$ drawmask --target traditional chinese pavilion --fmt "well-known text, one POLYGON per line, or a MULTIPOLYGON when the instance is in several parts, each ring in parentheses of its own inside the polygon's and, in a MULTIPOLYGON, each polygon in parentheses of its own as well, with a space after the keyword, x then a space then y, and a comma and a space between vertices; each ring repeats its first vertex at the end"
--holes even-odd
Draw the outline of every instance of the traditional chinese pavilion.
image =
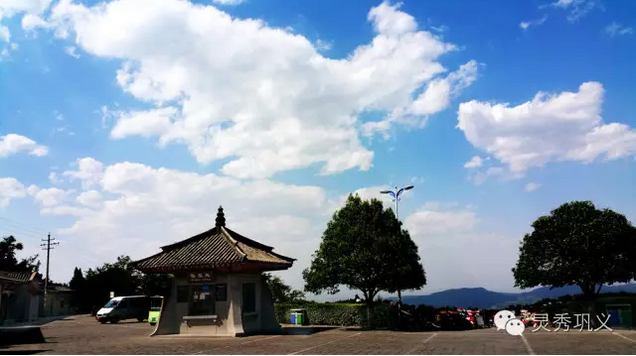
POLYGON ((272 299, 262 272, 287 269, 292 266, 294 259, 274 253, 273 248, 262 244, 236 233, 225 226, 225 216, 221 206, 217 214, 215 227, 202 233, 182 241, 162 247, 162 252, 133 263, 135 267, 145 273, 172 273, 175 277, 171 292, 164 300, 159 322, 153 335, 170 334, 191 334, 217 336, 237 336, 276 331, 281 327, 276 321, 272 299))

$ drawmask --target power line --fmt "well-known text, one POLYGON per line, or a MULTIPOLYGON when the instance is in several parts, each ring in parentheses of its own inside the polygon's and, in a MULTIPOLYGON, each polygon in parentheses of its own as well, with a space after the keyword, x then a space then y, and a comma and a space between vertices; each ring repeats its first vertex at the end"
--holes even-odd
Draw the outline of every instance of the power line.
POLYGON ((25 230, 21 230, 15 227, 5 227, 7 226, 0 228, 1 230, 6 231, 8 235, 13 235, 16 237, 23 236, 21 235, 27 236, 34 237, 32 238, 40 239, 42 234, 36 234, 25 230))
POLYGON ((7 221, 7 224, 11 224, 11 225, 20 227, 34 232, 40 234, 45 234, 49 233, 45 230, 26 224, 18 222, 14 220, 9 219, 5 217, 0 216, 0 219, 7 221))

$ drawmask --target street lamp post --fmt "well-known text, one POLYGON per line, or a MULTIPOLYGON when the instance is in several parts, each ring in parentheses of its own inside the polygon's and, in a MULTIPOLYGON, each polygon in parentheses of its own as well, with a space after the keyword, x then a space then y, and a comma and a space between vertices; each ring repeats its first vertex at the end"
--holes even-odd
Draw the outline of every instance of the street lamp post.
MULTIPOLYGON (((409 185, 398 189, 397 185, 394 190, 386 190, 379 192, 382 194, 387 194, 391 195, 395 204, 395 210, 396 218, 398 221, 398 229, 401 229, 399 225, 399 212, 398 208, 400 199, 400 195, 404 192, 413 188, 413 185, 409 185)), ((401 316, 401 307, 402 301, 401 296, 401 292, 399 284, 397 290, 398 298, 398 329, 400 324, 401 316)), ((399 278, 397 282, 399 283, 399 278)))
POLYGON ((395 204, 395 209, 396 217, 399 221, 398 208, 398 204, 400 200, 400 195, 404 192, 413 188, 415 187, 412 185, 410 185, 400 188, 399 191, 396 185, 395 190, 386 190, 379 192, 382 194, 387 194, 391 195, 395 204))

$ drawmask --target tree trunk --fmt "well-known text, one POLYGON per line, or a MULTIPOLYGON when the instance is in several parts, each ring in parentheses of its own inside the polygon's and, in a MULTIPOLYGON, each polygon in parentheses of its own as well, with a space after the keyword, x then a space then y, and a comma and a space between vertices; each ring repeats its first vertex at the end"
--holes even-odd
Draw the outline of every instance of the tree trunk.
POLYGON ((596 312, 596 308, 595 304, 597 295, 593 292, 595 291, 595 287, 593 286, 591 290, 592 291, 585 294, 584 295, 584 299, 587 307, 587 311, 590 317, 590 324, 592 328, 596 328, 598 325, 598 321, 596 312))
POLYGON ((373 301, 371 300, 372 301, 367 301, 367 327, 371 330, 373 330, 375 328, 375 324, 373 318, 373 301))
POLYGON ((398 324, 398 330, 402 331, 403 327, 402 317, 402 302, 401 291, 399 288, 397 292, 398 294, 397 306, 398 314, 398 320, 397 318, 398 324))

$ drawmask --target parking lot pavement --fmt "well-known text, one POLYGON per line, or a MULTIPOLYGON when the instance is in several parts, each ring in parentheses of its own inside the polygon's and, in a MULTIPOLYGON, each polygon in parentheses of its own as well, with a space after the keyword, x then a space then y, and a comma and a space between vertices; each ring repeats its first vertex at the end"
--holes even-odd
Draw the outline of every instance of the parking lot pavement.
POLYGON ((636 331, 600 332, 532 332, 528 329, 522 336, 512 336, 503 331, 492 329, 460 331, 421 332, 417 333, 334 329, 307 335, 270 335, 235 338, 166 336, 148 337, 153 328, 146 323, 124 322, 117 324, 100 324, 88 316, 77 316, 43 325, 42 330, 47 342, 42 344, 13 346, 7 349, 0 349, 0 353, 87 354, 289 354, 297 355, 316 354, 636 354, 636 331))

